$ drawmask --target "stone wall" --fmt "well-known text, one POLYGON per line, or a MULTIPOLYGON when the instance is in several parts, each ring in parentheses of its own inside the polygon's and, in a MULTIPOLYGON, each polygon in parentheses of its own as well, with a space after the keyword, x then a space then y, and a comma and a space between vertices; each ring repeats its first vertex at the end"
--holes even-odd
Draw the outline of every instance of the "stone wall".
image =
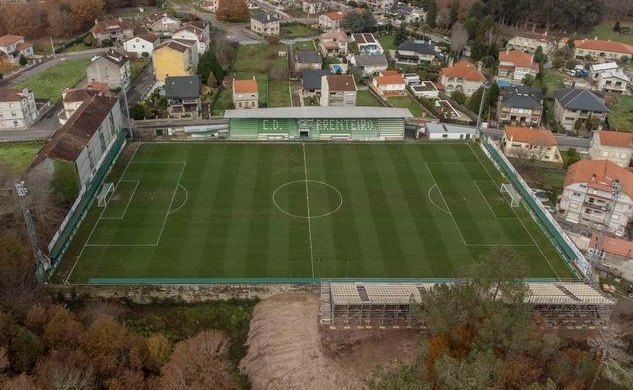
POLYGON ((146 304, 164 301, 183 303, 191 303, 233 299, 251 299, 255 298, 262 299, 283 292, 301 292, 318 293, 320 289, 320 284, 158 284, 154 285, 48 285, 52 293, 65 299, 85 298, 124 299, 140 304, 146 304))

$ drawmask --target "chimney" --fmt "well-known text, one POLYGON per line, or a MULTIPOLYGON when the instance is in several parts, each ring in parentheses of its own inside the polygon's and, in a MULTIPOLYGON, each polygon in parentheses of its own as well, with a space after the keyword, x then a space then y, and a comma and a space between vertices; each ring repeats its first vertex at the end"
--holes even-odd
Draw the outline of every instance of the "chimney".
POLYGON ((483 65, 482 61, 477 61, 477 69, 480 73, 482 71, 482 67, 483 65))
POLYGON ((118 19, 119 23, 123 23, 123 21, 122 17, 119 17, 118 19))
POLYGON ((509 54, 510 49, 507 47, 506 50, 506 54, 509 54))
POLYGON ((453 56, 449 56, 448 61, 448 67, 452 67, 454 63, 454 60, 453 56))
POLYGON ((98 25, 98 21, 99 23, 98 19, 95 19, 94 22, 95 25, 98 25))

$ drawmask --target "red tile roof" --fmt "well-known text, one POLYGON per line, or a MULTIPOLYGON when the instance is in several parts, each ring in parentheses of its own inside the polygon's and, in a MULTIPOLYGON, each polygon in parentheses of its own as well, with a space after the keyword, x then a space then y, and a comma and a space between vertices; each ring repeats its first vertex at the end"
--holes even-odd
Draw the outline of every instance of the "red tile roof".
POLYGON ((601 130, 595 133, 595 134, 599 139, 601 145, 610 146, 629 148, 633 147, 633 133, 601 130))
POLYGON ((19 43, 16 45, 16 49, 20 51, 23 51, 28 48, 33 46, 33 44, 29 42, 22 42, 24 43, 19 43))
POLYGON ((157 46, 154 50, 155 51, 165 48, 169 48, 183 53, 187 51, 189 47, 183 43, 178 42, 174 40, 169 40, 157 46))
POLYGON ((401 75, 381 75, 383 76, 379 76, 375 77, 376 82, 380 85, 406 84, 404 77, 401 75))
POLYGON ((0 88, 0 102, 5 102, 18 101, 18 102, 24 99, 23 92, 22 90, 6 88, 0 88))
POLYGON ((568 170, 564 183, 565 188, 570 184, 579 183, 585 183, 590 187, 610 192, 612 187, 613 182, 617 180, 621 185, 623 193, 633 199, 633 173, 608 160, 583 160, 571 165, 568 170))
POLYGON ((516 66, 538 70, 538 63, 534 62, 532 54, 525 53, 521 51, 513 50, 509 51, 499 52, 499 62, 508 62, 512 63, 516 66))
POLYGON ((486 79, 484 75, 471 63, 467 61, 461 61, 450 67, 446 67, 441 69, 441 75, 448 77, 460 77, 466 80, 471 81, 485 81, 486 79))
MULTIPOLYGON (((605 236, 603 241, 601 250, 605 252, 629 258, 633 257, 633 242, 616 238, 605 236)), ((593 233, 590 244, 590 248, 597 248, 598 244, 598 240, 599 236, 597 234, 593 233)))
POLYGON ((590 50, 611 52, 627 54, 633 54, 633 46, 629 45, 619 42, 608 41, 594 39, 594 40, 574 40, 574 46, 579 49, 583 49, 590 50))
POLYGON ((327 17, 332 21, 344 19, 343 18, 350 12, 347 10, 343 11, 337 11, 326 14, 327 17))
POLYGON ((557 145, 556 140, 551 131, 547 129, 536 129, 524 127, 515 127, 507 126, 505 128, 506 140, 531 144, 532 145, 538 145, 551 147, 557 145))
POLYGON ((0 46, 5 46, 16 43, 20 40, 24 39, 24 37, 23 36, 11 35, 5 35, 1 37, 0 38, 0 46))
POLYGON ((258 88, 256 80, 252 79, 248 79, 246 80, 233 80, 233 89, 235 93, 256 93, 258 92, 258 88))

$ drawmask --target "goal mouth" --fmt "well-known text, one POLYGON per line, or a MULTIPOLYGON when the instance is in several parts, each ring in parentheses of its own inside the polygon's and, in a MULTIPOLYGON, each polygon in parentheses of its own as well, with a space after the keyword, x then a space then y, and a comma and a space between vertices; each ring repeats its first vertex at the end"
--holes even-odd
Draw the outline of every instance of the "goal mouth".
POLYGON ((97 196, 97 201, 98 207, 106 207, 109 200, 114 190, 114 184, 110 182, 108 183, 103 183, 100 191, 98 195, 97 196))
POLYGON ((510 207, 514 208, 519 207, 522 199, 520 194, 519 193, 514 187, 512 184, 508 183, 502 183, 500 189, 501 193, 508 193, 510 197, 510 207))

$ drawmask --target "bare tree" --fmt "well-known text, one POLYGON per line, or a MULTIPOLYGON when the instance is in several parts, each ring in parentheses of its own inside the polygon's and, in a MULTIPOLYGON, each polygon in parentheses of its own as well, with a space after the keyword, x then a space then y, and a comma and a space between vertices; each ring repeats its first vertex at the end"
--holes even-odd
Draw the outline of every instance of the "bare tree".
POLYGON ((49 354, 46 358, 39 362, 36 368, 40 385, 46 390, 89 390, 95 388, 94 371, 91 366, 85 367, 78 366, 77 362, 71 361, 64 356, 60 358, 55 354, 49 354))
POLYGON ((468 32, 465 27, 463 23, 457 22, 452 26, 451 37, 451 48, 454 53, 460 54, 465 47, 465 46, 468 41, 468 32))
POLYGON ((596 371, 591 384, 590 389, 594 389, 599 376, 601 375, 624 388, 633 388, 633 376, 631 376, 630 367, 633 362, 633 356, 627 352, 627 344, 625 340, 626 335, 617 324, 610 322, 603 327, 599 328, 599 335, 589 340, 589 344, 596 354, 599 359, 599 365, 596 371))
POLYGON ((159 390, 204 390, 212 388, 216 390, 232 389, 237 386, 228 370, 229 366, 225 356, 228 348, 228 338, 221 332, 213 330, 202 332, 193 337, 178 343, 175 348, 170 360, 162 367, 159 390))

